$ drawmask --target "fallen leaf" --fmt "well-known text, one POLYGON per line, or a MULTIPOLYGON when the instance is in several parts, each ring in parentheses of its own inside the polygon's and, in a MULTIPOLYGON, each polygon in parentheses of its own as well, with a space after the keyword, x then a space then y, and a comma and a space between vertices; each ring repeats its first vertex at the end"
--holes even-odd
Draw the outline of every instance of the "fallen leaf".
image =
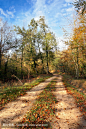
POLYGON ((57 119, 61 119, 60 118, 56 116, 57 119))
POLYGON ((57 114, 60 115, 60 113, 57 114))

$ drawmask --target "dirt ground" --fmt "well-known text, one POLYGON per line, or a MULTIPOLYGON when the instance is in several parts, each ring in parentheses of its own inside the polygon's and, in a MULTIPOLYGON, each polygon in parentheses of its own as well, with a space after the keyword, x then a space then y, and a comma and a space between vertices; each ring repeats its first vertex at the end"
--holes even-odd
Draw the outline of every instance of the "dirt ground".
POLYGON ((26 113, 26 112, 30 110, 33 105, 33 104, 37 98, 37 97, 49 83, 49 82, 55 78, 57 76, 54 76, 48 79, 46 79, 46 81, 41 83, 38 85, 34 87, 29 91, 28 91, 26 95, 16 98, 18 99, 12 102, 9 102, 6 106, 5 104, 4 110, 3 108, 0 112, 0 124, 2 121, 3 125, 9 123, 13 123, 11 122, 15 123, 21 120, 22 120, 22 119, 26 113))
MULTIPOLYGON (((59 76, 58 78, 57 76, 56 91, 52 93, 55 95, 58 102, 58 103, 54 105, 55 109, 55 111, 56 119, 53 119, 51 122, 51 126, 52 124, 53 129, 86 129, 86 122, 83 117, 77 106, 76 106, 74 98, 70 95, 67 92, 63 84, 62 80, 62 76, 59 76)), ((33 104, 37 98, 37 97, 49 83, 49 82, 55 78, 56 78, 56 75, 48 79, 46 79, 46 81, 41 83, 38 85, 34 87, 29 91, 28 91, 26 95, 16 98, 18 99, 12 102, 9 102, 0 112, 0 121, 2 121, 4 123, 9 123, 16 122, 20 121, 31 108, 33 105, 33 104)), ((7 128, 3 128, 1 129, 5 129, 7 128)))
POLYGON ((55 106, 55 113, 57 117, 57 122, 59 126, 57 127, 56 128, 54 124, 53 129, 60 129, 58 128, 63 129, 86 129, 86 119, 85 121, 80 111, 79 110, 79 109, 75 103, 75 101, 73 97, 66 92, 68 91, 66 91, 62 81, 62 76, 59 76, 57 80, 56 89, 56 91, 52 93, 56 94, 55 95, 58 102, 55 106))

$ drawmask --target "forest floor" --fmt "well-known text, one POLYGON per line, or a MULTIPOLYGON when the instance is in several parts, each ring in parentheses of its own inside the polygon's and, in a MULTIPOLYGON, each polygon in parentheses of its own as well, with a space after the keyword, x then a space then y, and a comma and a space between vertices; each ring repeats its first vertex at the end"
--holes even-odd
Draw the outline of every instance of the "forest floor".
POLYGON ((71 96, 73 95, 68 94, 67 90, 66 89, 62 80, 62 76, 60 75, 56 75, 52 77, 51 77, 38 85, 34 87, 29 91, 27 91, 25 95, 17 98, 16 100, 5 105, 5 106, 0 112, 0 121, 2 122, 1 125, 2 129, 12 129, 10 128, 15 129, 15 127, 12 127, 11 123, 21 123, 22 127, 16 127, 19 128, 31 128, 36 129, 34 128, 40 129, 44 128, 55 129, 85 129, 86 127, 86 121, 83 117, 83 114, 80 112, 79 107, 77 107, 74 97, 71 96), (33 124, 28 127, 25 125, 26 123, 31 124, 33 124), (26 114, 27 112, 27 116, 26 114), (9 124, 9 128, 8 126, 9 124), (47 126, 49 127, 46 127, 47 126))

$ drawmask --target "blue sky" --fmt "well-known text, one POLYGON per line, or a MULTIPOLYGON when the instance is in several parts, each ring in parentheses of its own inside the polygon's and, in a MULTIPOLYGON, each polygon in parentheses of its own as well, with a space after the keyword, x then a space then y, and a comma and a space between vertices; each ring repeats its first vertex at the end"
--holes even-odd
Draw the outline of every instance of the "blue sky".
POLYGON ((63 40, 65 40, 63 34, 64 36, 63 30, 62 28, 66 29, 70 34, 71 31, 73 22, 74 8, 72 4, 69 4, 73 2, 73 0, 0 0, 0 18, 1 18, 8 21, 8 23, 15 25, 19 26, 18 25, 22 27, 23 26, 27 27, 27 26, 30 22, 32 18, 36 18, 34 19, 37 20, 39 19, 39 16, 45 16, 46 23, 47 23, 51 30, 52 31, 55 33, 56 37, 59 42, 58 48, 63 49, 65 46, 62 41, 63 40))

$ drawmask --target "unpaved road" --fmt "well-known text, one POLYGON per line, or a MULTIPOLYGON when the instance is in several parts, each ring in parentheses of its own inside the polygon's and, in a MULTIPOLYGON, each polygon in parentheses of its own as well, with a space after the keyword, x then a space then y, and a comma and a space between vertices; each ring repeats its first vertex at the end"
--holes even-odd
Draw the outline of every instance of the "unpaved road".
POLYGON ((57 80, 56 87, 56 91, 52 93, 56 94, 55 95, 58 102, 55 106, 55 111, 56 111, 55 113, 57 117, 57 123, 59 124, 52 124, 53 128, 54 129, 86 129, 86 119, 85 121, 78 107, 76 106, 74 98, 70 95, 69 95, 65 89, 65 88, 62 81, 62 76, 59 76, 57 80))
MULTIPOLYGON (((86 129, 86 121, 84 120, 82 115, 75 103, 75 101, 73 97, 66 92, 68 91, 66 91, 62 81, 62 76, 58 76, 60 77, 57 77, 56 90, 56 91, 52 93, 55 94, 56 98, 58 102, 58 103, 54 105, 55 109, 56 113, 55 111, 56 118, 52 119, 51 123, 50 124, 52 125, 53 129, 86 129)), ((18 121, 22 120, 22 119, 26 113, 26 112, 30 110, 33 105, 33 104, 37 98, 37 97, 49 83, 49 82, 55 78, 56 78, 56 76, 54 76, 48 79, 44 82, 40 83, 39 85, 34 87, 29 91, 28 91, 26 95, 22 96, 17 98, 17 100, 9 103, 5 106, 5 108, 0 111, 0 121, 2 121, 6 123, 18 122, 18 121)), ((2 129, 4 129, 3 127, 2 129)), ((12 129, 14 129, 13 127, 12 129)))
POLYGON ((37 97, 49 83, 49 82, 55 78, 57 77, 55 76, 52 77, 48 79, 46 79, 46 81, 41 83, 38 85, 32 88, 30 91, 26 92, 27 94, 23 96, 16 98, 18 99, 12 102, 9 102, 0 112, 0 124, 1 122, 6 123, 19 122, 21 119, 22 121, 22 119, 26 113, 26 112, 30 110, 33 104, 37 98, 37 97))

